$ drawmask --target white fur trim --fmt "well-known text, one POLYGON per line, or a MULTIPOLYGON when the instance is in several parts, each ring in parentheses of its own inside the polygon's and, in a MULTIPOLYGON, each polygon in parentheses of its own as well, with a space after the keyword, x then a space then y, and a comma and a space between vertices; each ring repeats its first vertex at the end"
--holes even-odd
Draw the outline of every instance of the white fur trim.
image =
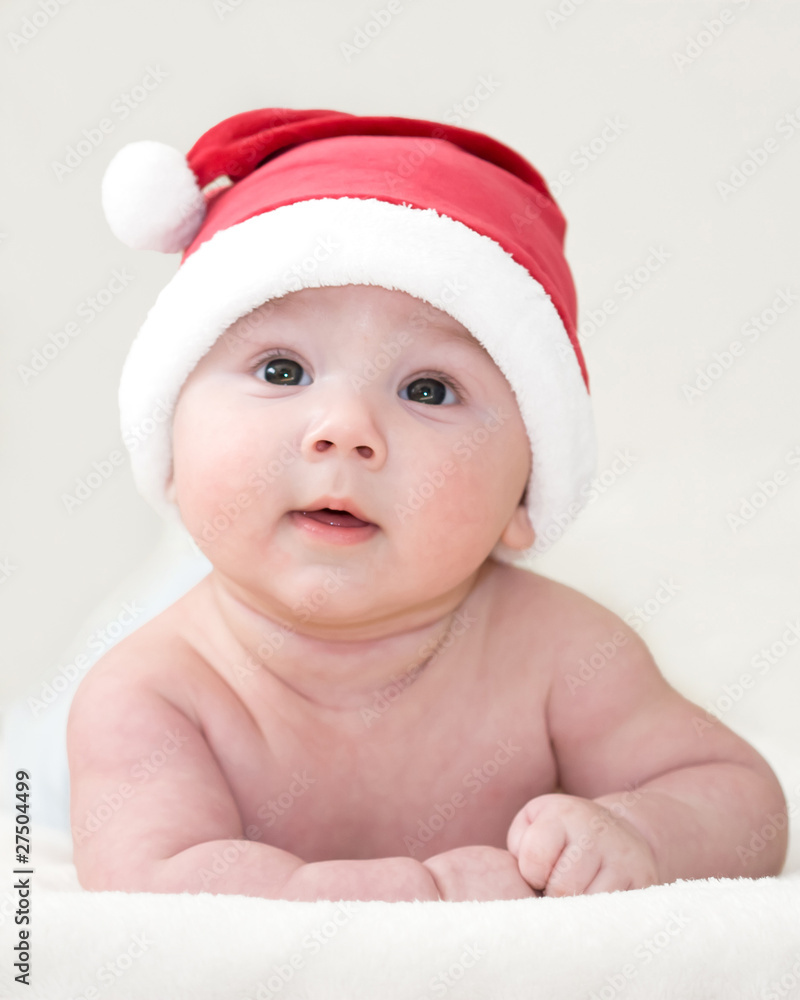
POLYGON ((170 254, 185 249, 197 233, 205 216, 205 201, 194 174, 184 156, 177 150, 160 142, 145 140, 128 144, 120 149, 109 163, 102 180, 102 204, 105 216, 114 235, 131 248, 156 250, 170 254))
MULTIPOLYGON (((120 392, 123 437, 131 449, 133 473, 139 491, 162 515, 176 516, 177 510, 164 494, 171 467, 171 421, 158 415, 171 412, 184 381, 200 359, 233 322, 266 301, 305 287, 369 284, 402 290, 441 309, 459 321, 485 346, 515 392, 533 451, 533 474, 528 485, 528 509, 540 549, 548 528, 567 518, 567 524, 586 502, 580 488, 594 476, 596 445, 590 401, 576 357, 556 308, 540 284, 495 241, 432 209, 415 209, 374 199, 322 198, 283 206, 217 233, 188 258, 158 297, 131 348, 123 370, 120 392), (338 247, 319 261, 310 255, 325 239, 338 247), (315 267, 300 278, 290 268, 312 258, 315 267)), ((493 554, 504 562, 516 562, 536 550, 518 554, 499 543, 493 554)))

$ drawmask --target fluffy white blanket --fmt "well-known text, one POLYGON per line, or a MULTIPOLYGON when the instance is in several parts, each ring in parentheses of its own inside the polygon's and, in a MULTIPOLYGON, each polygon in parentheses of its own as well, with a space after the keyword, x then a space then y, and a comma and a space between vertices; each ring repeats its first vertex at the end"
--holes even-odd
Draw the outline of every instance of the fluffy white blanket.
POLYGON ((0 813, 0 842, 7 887, 0 902, 0 997, 57 1000, 304 1000, 408 1000, 443 997, 453 1000, 662 1000, 782 1000, 800 997, 800 872, 764 879, 683 881, 642 890, 566 898, 473 903, 291 902, 225 895, 93 893, 80 890, 72 863, 69 834, 44 827, 34 830, 35 873, 32 877, 30 987, 15 982, 14 951, 19 929, 13 918, 17 897, 11 885, 13 816, 0 813))

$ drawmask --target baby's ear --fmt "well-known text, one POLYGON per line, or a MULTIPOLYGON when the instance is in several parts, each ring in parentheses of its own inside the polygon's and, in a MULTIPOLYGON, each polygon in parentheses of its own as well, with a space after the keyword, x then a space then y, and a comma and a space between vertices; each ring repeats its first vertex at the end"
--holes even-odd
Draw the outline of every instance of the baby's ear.
POLYGON ((516 508, 500 539, 509 548, 520 551, 524 550, 533 545, 535 538, 535 533, 529 518, 523 495, 523 500, 516 508))

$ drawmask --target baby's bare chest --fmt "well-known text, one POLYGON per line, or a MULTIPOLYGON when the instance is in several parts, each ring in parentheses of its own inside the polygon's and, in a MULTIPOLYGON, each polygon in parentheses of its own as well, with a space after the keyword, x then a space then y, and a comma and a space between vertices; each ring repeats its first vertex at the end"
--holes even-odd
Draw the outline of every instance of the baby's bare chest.
POLYGON ((507 830, 515 814, 530 798, 556 789, 557 773, 544 717, 544 685, 531 684, 520 690, 494 683, 489 690, 464 690, 459 698, 436 704, 409 728, 398 728, 389 713, 362 713, 364 732, 352 728, 345 734, 318 726, 306 730, 273 717, 264 736, 248 717, 227 713, 204 721, 204 730, 236 800, 246 837, 293 852, 307 861, 398 856, 411 856, 419 860, 459 846, 482 844, 505 848, 507 830))

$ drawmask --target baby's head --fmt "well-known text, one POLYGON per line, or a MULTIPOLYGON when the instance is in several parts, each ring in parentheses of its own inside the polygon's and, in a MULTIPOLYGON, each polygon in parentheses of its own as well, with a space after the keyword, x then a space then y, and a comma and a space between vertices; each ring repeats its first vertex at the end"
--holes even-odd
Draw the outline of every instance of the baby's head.
POLYGON ((218 570, 256 594, 274 579, 301 595, 324 567, 346 567, 349 592, 375 598, 375 578, 407 599, 414 592, 445 593, 455 588, 483 563, 499 541, 515 552, 531 547, 534 538, 523 496, 532 466, 529 440, 513 391, 486 349, 454 318, 401 291, 363 284, 302 289, 270 302, 234 323, 201 359, 182 387, 173 416, 173 466, 166 496, 178 505, 184 524, 218 570), (310 514, 324 508, 349 512, 356 517, 310 514), (354 527, 362 518, 372 527, 354 527))
POLYGON ((507 563, 548 547, 580 511, 596 460, 586 370, 577 340, 574 287, 563 253, 564 220, 537 171, 513 150, 480 133, 411 119, 365 118, 333 112, 269 109, 235 116, 214 127, 184 157, 158 143, 133 143, 115 156, 104 178, 103 203, 113 231, 132 247, 186 252, 178 272, 162 292, 130 350, 120 390, 123 429, 139 491, 162 513, 179 516, 218 569, 255 587, 265 574, 295 572, 303 585, 303 558, 324 566, 352 566, 366 589, 377 573, 392 575, 404 586, 422 572, 437 587, 465 579, 491 555, 507 563), (372 528, 324 526, 306 513, 336 504, 372 523, 372 528))

